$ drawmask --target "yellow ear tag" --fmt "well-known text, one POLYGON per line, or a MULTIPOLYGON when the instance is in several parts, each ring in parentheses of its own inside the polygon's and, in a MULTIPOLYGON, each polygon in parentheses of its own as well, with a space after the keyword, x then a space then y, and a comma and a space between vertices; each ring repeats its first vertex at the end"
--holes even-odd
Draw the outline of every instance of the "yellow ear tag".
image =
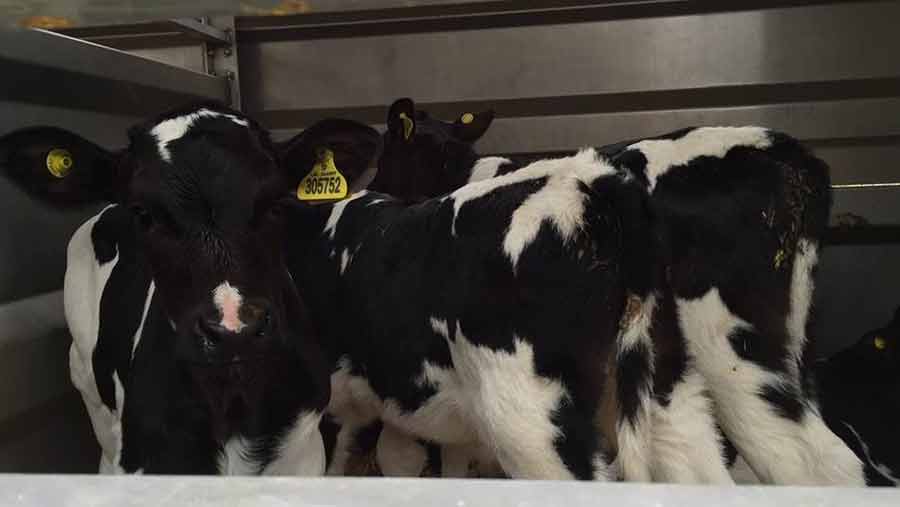
POLYGON ((74 165, 73 157, 69 151, 57 148, 50 151, 46 158, 46 166, 49 172, 54 176, 58 178, 63 178, 67 176, 74 165))
POLYGON ((469 124, 473 122, 474 120, 474 115, 471 113, 465 113, 461 116, 460 121, 464 124, 469 124))
POLYGON ((301 181, 297 189, 297 198, 302 201, 325 200, 333 200, 342 199, 348 195, 348 185, 346 180, 335 165, 333 151, 326 149, 321 149, 318 153, 318 160, 311 170, 301 181))
POLYGON ((880 336, 878 336, 874 338, 874 342, 873 342, 876 349, 881 350, 882 350, 886 349, 887 345, 887 340, 880 336))
POLYGON ((404 138, 405 140, 409 140, 412 134, 413 129, 414 125, 413 121, 404 113, 400 113, 399 116, 403 122, 404 138))

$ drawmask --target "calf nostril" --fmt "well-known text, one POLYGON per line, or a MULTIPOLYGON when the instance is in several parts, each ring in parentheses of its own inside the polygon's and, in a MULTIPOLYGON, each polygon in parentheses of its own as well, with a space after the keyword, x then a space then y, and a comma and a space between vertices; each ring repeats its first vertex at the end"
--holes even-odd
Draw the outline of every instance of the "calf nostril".
POLYGON ((269 331, 271 327, 272 321, 272 316, 270 310, 264 310, 262 317, 258 320, 255 333, 257 337, 264 337, 269 331))
POLYGON ((194 333, 199 337, 211 344, 217 344, 221 342, 222 334, 221 326, 216 321, 202 317, 197 319, 194 326, 194 333))

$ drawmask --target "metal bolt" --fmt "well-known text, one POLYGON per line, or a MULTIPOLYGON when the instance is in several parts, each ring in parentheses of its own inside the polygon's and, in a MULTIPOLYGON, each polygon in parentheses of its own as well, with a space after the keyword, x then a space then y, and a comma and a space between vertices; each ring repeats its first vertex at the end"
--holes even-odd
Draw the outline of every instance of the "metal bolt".
POLYGON ((226 71, 225 75, 226 79, 230 80, 234 80, 235 76, 235 74, 234 72, 229 70, 230 71, 226 71))
POLYGON ((229 48, 224 49, 224 56, 226 57, 230 57, 232 54, 232 50, 229 46, 229 48))

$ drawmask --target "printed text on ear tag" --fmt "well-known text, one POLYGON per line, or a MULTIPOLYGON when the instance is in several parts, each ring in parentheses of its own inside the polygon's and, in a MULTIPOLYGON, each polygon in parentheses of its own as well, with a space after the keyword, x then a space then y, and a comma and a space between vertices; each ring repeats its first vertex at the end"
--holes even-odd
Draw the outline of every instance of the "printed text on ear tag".
POLYGON ((71 170, 74 164, 73 158, 70 152, 64 149, 57 148, 52 150, 47 154, 46 161, 46 166, 49 172, 54 176, 58 178, 64 178, 71 170))
POLYGON ((412 134, 413 129, 414 125, 413 121, 404 113, 400 113, 399 116, 403 123, 404 139, 409 140, 412 134))
POLYGON ((322 149, 317 153, 318 159, 312 169, 301 181, 297 190, 297 198, 302 201, 342 199, 348 195, 348 185, 346 180, 335 165, 333 151, 326 149, 322 149))

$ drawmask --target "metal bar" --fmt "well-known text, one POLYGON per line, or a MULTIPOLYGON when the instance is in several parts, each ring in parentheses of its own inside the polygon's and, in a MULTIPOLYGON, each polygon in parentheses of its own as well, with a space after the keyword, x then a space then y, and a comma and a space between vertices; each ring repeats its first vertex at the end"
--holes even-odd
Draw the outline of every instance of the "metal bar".
POLYGON ((212 19, 212 24, 221 28, 226 37, 232 42, 228 45, 209 49, 207 55, 212 68, 219 75, 225 77, 228 87, 228 101, 233 108, 242 110, 242 104, 240 88, 240 75, 239 56, 233 41, 233 36, 235 25, 235 20, 233 16, 220 16, 212 19))
POLYGON ((825 243, 829 245, 847 245, 870 244, 900 243, 900 225, 868 225, 870 226, 850 227, 830 227, 827 232, 825 238, 825 243))
MULTIPOLYGON (((762 85, 760 99, 765 103, 773 91, 792 102, 809 91, 830 96, 840 95, 840 82, 847 81, 850 96, 868 95, 866 88, 881 88, 880 80, 897 80, 900 70, 893 59, 900 36, 891 20, 900 17, 900 3, 869 2, 855 5, 838 4, 696 16, 632 19, 620 21, 478 30, 464 34, 442 33, 264 43, 240 43, 246 107, 251 111, 294 110, 354 106, 383 106, 403 94, 425 103, 521 101, 521 111, 540 98, 616 95, 632 104, 648 99, 658 108, 666 108, 666 95, 645 93, 671 91, 672 98, 682 90, 716 88, 723 91, 716 100, 741 103, 740 87, 762 85), (792 93, 788 87, 816 80, 833 85, 806 87, 792 93)), ((698 91, 695 101, 706 101, 698 91)))
POLYGON ((92 26, 63 29, 56 32, 65 35, 119 49, 137 49, 182 46, 203 43, 217 47, 230 45, 233 39, 222 30, 190 18, 179 18, 178 19, 115 25, 92 26))
POLYGON ((883 188, 900 188, 900 182, 886 182, 882 183, 865 183, 843 184, 838 184, 830 186, 833 189, 860 189, 883 188))
POLYGON ((0 81, 0 95, 5 99, 70 108, 109 112, 124 115, 146 116, 191 100, 210 99, 223 101, 227 99, 227 81, 223 78, 210 76, 168 65, 63 35, 41 30, 14 30, 0 32, 0 71, 4 76, 15 77, 0 81))
POLYGON ((185 35, 214 46, 226 46, 231 44, 231 36, 226 32, 206 23, 202 23, 194 19, 188 18, 182 18, 178 19, 173 19, 168 21, 169 24, 179 29, 179 31, 185 35))
POLYGON ((275 17, 269 16, 236 18, 238 43, 341 37, 345 38, 388 34, 413 33, 569 23, 663 16, 672 16, 841 3, 851 3, 865 0, 734 0, 726 2, 715 0, 618 0, 596 1, 573 0, 515 1, 476 2, 368 10, 317 13, 275 17))

